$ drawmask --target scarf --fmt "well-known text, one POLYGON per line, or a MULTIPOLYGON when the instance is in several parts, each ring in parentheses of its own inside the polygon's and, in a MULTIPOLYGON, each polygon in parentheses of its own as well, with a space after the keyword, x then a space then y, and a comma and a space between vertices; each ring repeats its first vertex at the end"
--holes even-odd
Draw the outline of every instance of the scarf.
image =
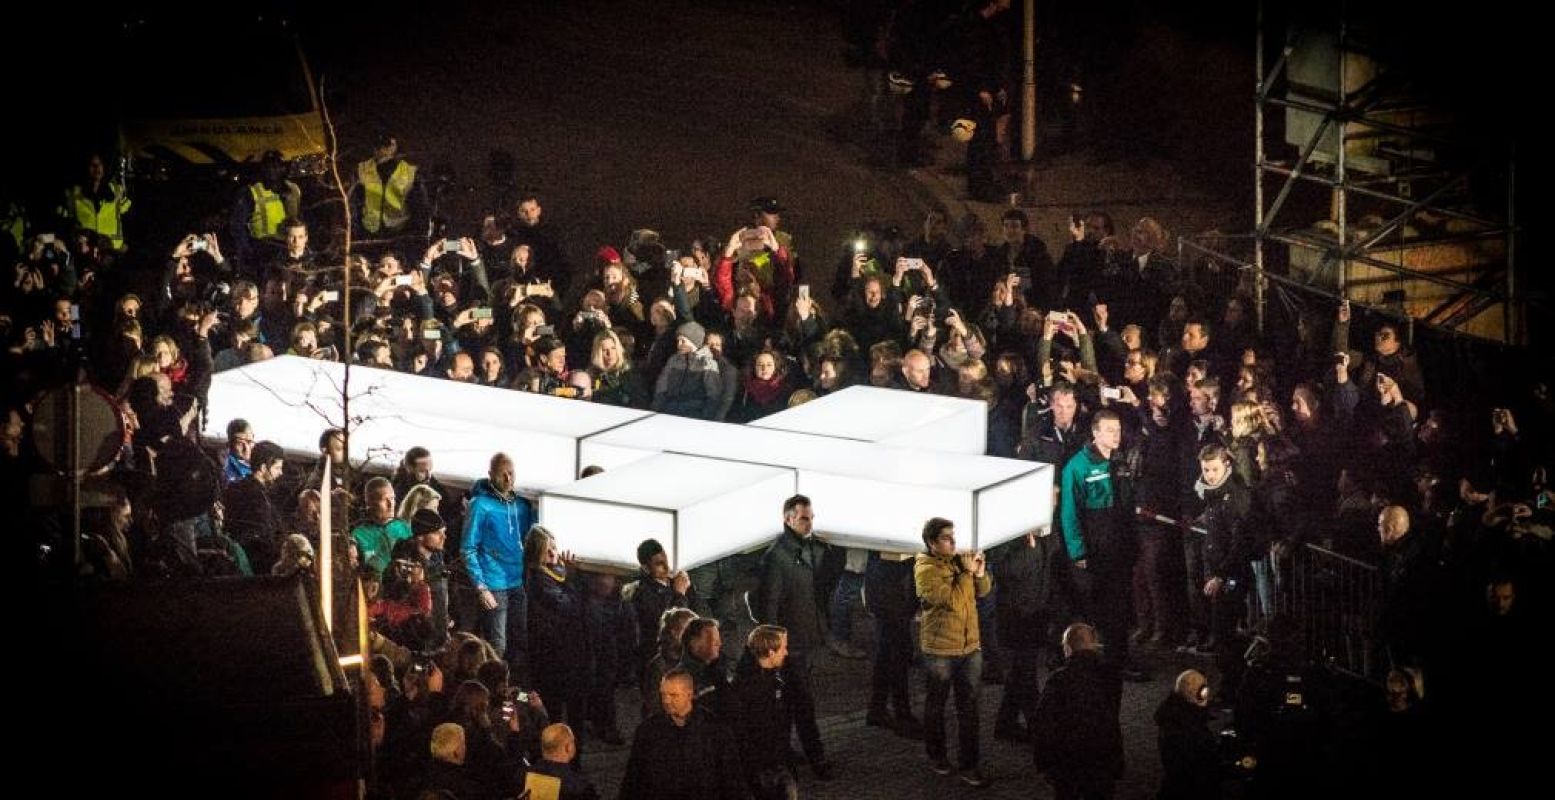
POLYGON ((786 383, 781 375, 774 373, 773 377, 764 381, 758 378, 753 373, 747 377, 745 384, 746 391, 757 404, 764 406, 771 404, 781 393, 786 383))

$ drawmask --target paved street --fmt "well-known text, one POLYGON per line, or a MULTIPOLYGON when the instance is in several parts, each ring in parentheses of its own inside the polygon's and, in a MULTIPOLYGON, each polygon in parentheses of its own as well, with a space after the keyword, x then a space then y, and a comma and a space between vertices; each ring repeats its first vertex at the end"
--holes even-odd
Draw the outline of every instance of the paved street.
POLYGON ((379 20, 340 20, 341 34, 389 38, 398 68, 382 69, 382 51, 362 46, 320 54, 326 84, 342 94, 341 139, 363 148, 375 129, 395 129, 409 156, 425 165, 448 164, 461 187, 451 198, 453 219, 471 220, 491 198, 485 169, 490 151, 501 148, 515 156, 519 186, 537 191, 575 261, 584 263, 601 243, 622 244, 633 227, 652 227, 677 244, 695 236, 727 236, 746 221, 745 204, 756 195, 777 195, 790 209, 783 226, 792 231, 812 279, 820 281, 855 224, 873 218, 914 224, 923 192, 906 175, 867 167, 859 146, 863 73, 844 69, 839 24, 830 13, 762 4, 693 3, 682 0, 644 4, 587 1, 495 5, 485 14, 448 15, 430 6, 379 20))
MULTIPOLYGON (((485 173, 488 154, 499 147, 515 155, 520 186, 536 190, 577 262, 584 262, 600 243, 622 243, 632 227, 654 227, 676 242, 697 234, 725 236, 742 222, 744 202, 758 194, 776 194, 791 208, 784 225, 795 233, 811 282, 824 284, 852 227, 865 220, 891 220, 911 229, 930 202, 996 222, 1003 205, 967 203, 959 165, 965 150, 947 138, 934 137, 933 164, 911 172, 881 168, 863 73, 843 67, 840 24, 828 11, 758 4, 667 2, 631 6, 603 0, 493 8, 483 15, 441 16, 438 9, 413 9, 392 17, 334 23, 353 35, 390 41, 398 69, 382 70, 382 52, 358 46, 321 56, 327 83, 343 96, 340 113, 343 139, 361 143, 382 125, 394 129, 413 159, 452 167, 460 188, 450 196, 453 219, 471 219, 492 197, 485 173)), ((828 784, 801 773, 802 796, 817 798, 1051 797, 1050 787, 1032 770, 1030 749, 993 740, 992 726, 1003 687, 986 684, 981 698, 985 769, 994 786, 980 791, 929 773, 921 744, 864 724, 870 664, 823 655, 815 663, 822 733, 840 776, 828 784)), ((1184 231, 1202 230, 1238 213, 1223 193, 1206 192, 1202 176, 1215 170, 1154 163, 1094 163, 1082 152, 1045 159, 1022 203, 1054 253, 1062 246, 1066 216, 1079 208, 1106 208, 1124 231, 1138 215, 1153 214, 1184 231)), ((1123 715, 1128 767, 1119 798, 1152 797, 1160 778, 1152 713, 1186 658, 1146 653, 1154 680, 1125 686, 1123 715)), ((586 765, 607 797, 615 794, 629 749, 594 744, 586 751, 586 765)), ((628 738, 637 718, 637 691, 622 690, 617 699, 628 738)), ((922 674, 914 672, 915 703, 921 712, 922 674)), ((733 652, 743 634, 725 638, 733 652)), ((861 639, 871 628, 861 617, 861 639)))
MULTIPOLYGON (((937 800, 946 796, 1001 798, 1052 798, 1051 786, 1032 768, 1030 747, 994 740, 993 723, 1004 687, 985 683, 980 697, 984 774, 993 780, 992 786, 978 790, 930 772, 921 742, 901 738, 887 730, 863 724, 869 697, 869 660, 841 659, 828 652, 817 658, 815 668, 820 726, 829 757, 837 764, 838 777, 830 782, 818 782, 805 768, 800 771, 803 798, 890 798, 894 800, 937 800)), ((1150 717, 1182 668, 1208 669, 1208 660, 1144 651, 1140 660, 1151 668, 1151 681, 1139 684, 1125 683, 1122 712, 1128 773, 1118 787, 1117 798, 1149 798, 1156 792, 1161 775, 1156 744, 1156 727, 1150 717)), ((593 741, 585 751, 585 767, 607 797, 613 797, 625 767, 629 746, 609 747, 593 741)), ((629 720, 637 720, 638 692, 634 689, 617 693, 624 734, 630 742, 629 720)), ((922 670, 913 670, 914 711, 921 713, 924 688, 922 670)), ((861 614, 854 630, 868 633, 872 628, 861 614)), ((954 705, 949 708, 951 749, 954 753, 954 705)), ((726 646, 735 637, 725 637, 726 646)))

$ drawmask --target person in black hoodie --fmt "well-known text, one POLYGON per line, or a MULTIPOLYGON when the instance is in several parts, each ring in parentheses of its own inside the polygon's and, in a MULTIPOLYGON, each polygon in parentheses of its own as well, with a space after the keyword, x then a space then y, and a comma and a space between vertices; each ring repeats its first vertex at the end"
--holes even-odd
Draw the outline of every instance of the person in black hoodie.
POLYGON ((1009 652, 1010 666, 996 720, 995 737, 1012 741, 1029 741, 1029 731, 1021 726, 1021 716, 1029 726, 1034 716, 1040 695, 1038 670, 1044 646, 1050 643, 1049 624, 1055 617, 1060 563, 1057 559, 1064 556, 1061 536, 1053 536, 1050 528, 1039 534, 1034 531, 1004 547, 996 557, 995 570, 999 580, 999 590, 996 595, 1000 644, 1009 652))
POLYGON ((731 687, 734 732, 739 744, 744 775, 756 798, 788 798, 796 785, 788 743, 791 717, 781 671, 788 654, 786 630, 780 626, 759 625, 750 633, 731 687))
POLYGON ((867 609, 876 622, 876 644, 872 668, 872 691, 866 725, 893 728, 899 735, 912 739, 922 739, 922 723, 912 713, 909 679, 911 666, 917 646, 911 635, 911 621, 918 610, 912 559, 886 559, 876 552, 871 554, 866 566, 864 595, 867 609), (888 702, 895 710, 888 710, 888 702))
POLYGON ((1119 718, 1122 688, 1117 668, 1102 658, 1096 629, 1082 622, 1068 626, 1062 637, 1066 663, 1051 676, 1031 726, 1037 768, 1048 776, 1058 798, 1111 797, 1116 780, 1124 774, 1124 752, 1119 718))
MULTIPOLYGON (((1191 477, 1194 473, 1193 429, 1178 381, 1165 372, 1149 379, 1147 403, 1140 409, 1140 434, 1137 440, 1139 475, 1136 485, 1136 502, 1141 509, 1169 519, 1182 519, 1182 502, 1191 488, 1191 477)), ((1142 518, 1134 521, 1140 544, 1140 556, 1134 567, 1133 586, 1139 637, 1155 645, 1176 646, 1183 638, 1187 612, 1183 590, 1185 581, 1183 535, 1177 527, 1142 518)))
POLYGON ((1190 669, 1183 672, 1177 677, 1173 691, 1164 698, 1153 715, 1158 728, 1158 746, 1164 775, 1156 800, 1203 800, 1220 797, 1220 762, 1216 738, 1209 728, 1210 714, 1209 710, 1210 688, 1206 677, 1198 671, 1190 669))
POLYGON ((661 544, 652 538, 639 543, 637 554, 640 570, 638 578, 622 588, 621 596, 634 613, 637 623, 637 640, 638 657, 636 674, 642 674, 642 668, 657 654, 660 621, 666 609, 675 608, 701 609, 689 576, 684 570, 672 573, 666 552, 661 544))
POLYGON ((727 726, 715 720, 709 712, 694 706, 694 683, 689 673, 676 669, 666 674, 660 682, 662 711, 646 718, 637 729, 618 795, 621 800, 739 800, 747 796, 736 743, 727 726))

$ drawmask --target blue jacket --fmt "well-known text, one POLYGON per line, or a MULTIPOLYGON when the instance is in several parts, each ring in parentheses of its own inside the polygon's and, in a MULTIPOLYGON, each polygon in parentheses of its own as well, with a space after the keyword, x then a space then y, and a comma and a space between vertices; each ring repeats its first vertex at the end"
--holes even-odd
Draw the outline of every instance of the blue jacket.
POLYGON ((476 587, 497 591, 522 587, 524 582, 524 559, 523 538, 536 519, 532 503, 514 493, 510 499, 501 498, 492 487, 488 479, 480 479, 473 485, 463 538, 462 551, 469 574, 476 587))

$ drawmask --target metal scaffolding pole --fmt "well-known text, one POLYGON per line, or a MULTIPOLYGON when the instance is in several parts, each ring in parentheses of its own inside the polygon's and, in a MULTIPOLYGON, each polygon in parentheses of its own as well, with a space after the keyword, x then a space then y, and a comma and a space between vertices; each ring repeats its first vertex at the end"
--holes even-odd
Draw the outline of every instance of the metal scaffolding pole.
POLYGON ((1494 156, 1475 159, 1477 150, 1413 94, 1411 75, 1397 71, 1365 41, 1368 28, 1349 18, 1356 9, 1350 0, 1336 0, 1337 21, 1315 28, 1271 20, 1267 2, 1259 0, 1255 7, 1254 207, 1252 231, 1240 236, 1208 235, 1190 246, 1242 267, 1253 277, 1256 327, 1262 333, 1271 320, 1270 291, 1284 298, 1287 285, 1318 296, 1351 298, 1379 313, 1414 322, 1465 336, 1493 337, 1514 345, 1526 336, 1525 290, 1516 272, 1515 164, 1510 150, 1505 174, 1494 156), (1323 197, 1313 192, 1326 192, 1331 227, 1321 234, 1308 228, 1314 220, 1282 221, 1287 208, 1306 208, 1323 197), (1476 187, 1507 181, 1504 211, 1473 203, 1476 187), (1317 254, 1300 260, 1313 278, 1283 274, 1270 259, 1317 254), (1282 47, 1270 52, 1270 24, 1282 26, 1282 47), (1501 320, 1483 314, 1493 303, 1503 304, 1501 320), (1505 275, 1495 274, 1500 267, 1496 242, 1504 245, 1505 275), (1392 288, 1404 288, 1406 306, 1398 307, 1392 288), (1275 175, 1281 183, 1273 193, 1265 182, 1275 175), (1284 114, 1287 125, 1280 126, 1270 113, 1284 114), (1281 157, 1292 146, 1295 158, 1281 157))
POLYGON ((1339 123, 1336 163, 1336 180, 1334 212, 1341 258, 1337 271, 1338 286, 1341 296, 1347 296, 1349 259, 1342 257, 1349 244, 1347 222, 1348 216, 1346 184, 1347 178, 1347 150, 1348 116, 1346 84, 1347 78, 1347 61, 1345 53, 1347 34, 1344 2, 1341 0, 1338 42, 1336 53, 1338 60, 1338 106, 1340 118, 1339 123))
MULTIPOLYGON (((1261 232, 1265 231, 1263 208, 1263 170, 1266 157, 1264 142, 1264 112, 1267 87, 1264 80, 1265 40, 1264 0, 1259 0, 1256 12, 1255 77, 1255 162, 1254 166, 1255 230, 1261 233, 1254 240, 1255 296, 1256 329, 1261 336, 1264 332, 1265 320, 1264 240, 1261 232)), ((1282 53, 1281 64, 1285 60, 1282 53)))
POLYGON ((1035 26, 1034 22, 1035 0, 1024 0, 1023 45, 1022 126, 1022 160, 1028 164, 1034 159, 1036 144, 1037 96, 1035 74, 1035 26))

